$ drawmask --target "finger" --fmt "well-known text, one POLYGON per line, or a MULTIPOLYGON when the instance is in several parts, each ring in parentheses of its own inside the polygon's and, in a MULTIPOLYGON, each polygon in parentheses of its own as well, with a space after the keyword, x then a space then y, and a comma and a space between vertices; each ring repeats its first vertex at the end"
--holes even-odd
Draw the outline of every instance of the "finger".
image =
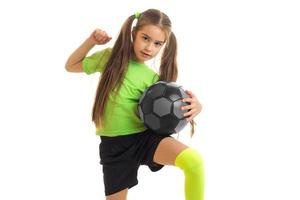
POLYGON ((101 30, 100 30, 96 32, 96 37, 98 38, 102 38, 106 36, 105 32, 101 30))
POLYGON ((111 37, 105 32, 104 31, 105 35, 104 36, 111 39, 111 37))
POLYGON ((99 29, 95 29, 92 33, 92 35, 95 35, 98 30, 99 29))
POLYGON ((187 117, 187 122, 191 122, 192 118, 190 116, 188 119, 187 117))
POLYGON ((184 110, 188 110, 193 108, 193 106, 191 105, 187 105, 189 106, 182 106, 181 109, 184 110))
POLYGON ((189 90, 185 90, 185 93, 191 98, 192 97, 189 90))
POLYGON ((103 43, 105 39, 106 38, 99 38, 96 40, 100 43, 103 43))
POLYGON ((97 29, 97 31, 96 29, 94 33, 95 37, 97 37, 102 34, 100 33, 103 32, 99 29, 97 29))
POLYGON ((100 37, 99 40, 99 42, 103 43, 104 42, 107 40, 107 37, 100 37))
POLYGON ((195 111, 191 110, 190 111, 183 114, 184 117, 187 117, 193 114, 194 112, 195 111))
POLYGON ((103 42, 106 43, 110 41, 112 39, 108 37, 109 38, 105 38, 107 39, 103 42))
POLYGON ((192 96, 194 96, 194 93, 193 92, 189 90, 185 90, 186 93, 192 96))
POLYGON ((181 102, 193 102, 193 98, 185 98, 181 100, 183 101, 181 102))
POLYGON ((190 116, 189 118, 187 118, 189 123, 191 121, 192 121, 196 115, 194 115, 190 116))
POLYGON ((102 38, 103 37, 99 34, 95 34, 95 36, 94 36, 96 40, 100 41, 102 38))
POLYGON ((101 36, 105 35, 105 32, 102 30, 100 30, 99 33, 99 35, 103 35, 101 36))

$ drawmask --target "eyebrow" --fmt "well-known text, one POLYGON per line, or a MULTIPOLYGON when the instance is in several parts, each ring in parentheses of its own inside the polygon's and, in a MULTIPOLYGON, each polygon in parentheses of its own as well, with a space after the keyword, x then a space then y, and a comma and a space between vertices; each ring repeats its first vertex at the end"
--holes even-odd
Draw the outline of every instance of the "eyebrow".
MULTIPOLYGON (((144 33, 141 33, 146 36, 152 40, 152 38, 148 35, 144 33)), ((158 42, 163 44, 165 42, 163 41, 156 40, 155 42, 158 42)))

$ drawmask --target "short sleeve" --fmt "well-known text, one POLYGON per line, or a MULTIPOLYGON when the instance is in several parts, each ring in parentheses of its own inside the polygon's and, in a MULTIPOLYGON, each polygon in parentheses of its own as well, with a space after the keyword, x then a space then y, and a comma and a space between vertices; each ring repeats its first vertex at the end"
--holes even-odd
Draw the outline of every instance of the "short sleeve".
POLYGON ((96 72, 100 72, 101 73, 103 72, 106 65, 111 54, 111 48, 107 48, 101 51, 98 51, 91 55, 84 58, 82 62, 83 71, 87 74, 92 74, 96 72))

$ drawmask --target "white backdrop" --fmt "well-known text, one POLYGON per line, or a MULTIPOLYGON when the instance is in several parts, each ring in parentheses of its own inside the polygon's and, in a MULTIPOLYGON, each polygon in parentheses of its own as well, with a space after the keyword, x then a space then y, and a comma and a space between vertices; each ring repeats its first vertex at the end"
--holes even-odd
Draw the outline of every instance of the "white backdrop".
MULTIPOLYGON (((89 35, 96 28, 103 28, 115 39, 124 20, 133 13, 150 8, 157 8, 168 14, 173 23, 173 29, 178 39, 180 72, 178 82, 195 93, 203 104, 203 110, 196 120, 198 126, 196 135, 190 140, 187 127, 180 135, 179 140, 198 149, 205 159, 206 177, 206 200, 226 199, 231 200, 257 200, 278 199, 300 200, 300 171, 299 148, 300 120, 299 92, 300 42, 300 8, 295 1, 269 1, 265 0, 243 1, 186 1, 182 2, 166 1, 55 1, 13 0, 0 3, 0 20, 1 24, 0 51, 1 60, 0 85, 1 92, 0 105, 0 199, 6 200, 27 199, 73 199, 104 199, 101 167, 99 163, 98 145, 100 141, 91 122, 91 110, 99 75, 74 74, 65 72, 64 65, 68 57, 89 35)), ((129 190, 128 199, 135 200, 171 199, 176 200, 183 199, 183 175, 179 169, 169 166, 156 173, 150 172, 144 165, 139 172, 139 185, 129 190)), ((104 48, 98 45, 92 51, 104 48)), ((112 46, 113 41, 105 46, 112 46)))

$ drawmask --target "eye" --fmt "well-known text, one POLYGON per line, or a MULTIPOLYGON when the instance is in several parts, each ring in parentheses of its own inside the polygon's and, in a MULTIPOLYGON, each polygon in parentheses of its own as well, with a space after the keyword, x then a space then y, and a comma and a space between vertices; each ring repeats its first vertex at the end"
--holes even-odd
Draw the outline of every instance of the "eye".
POLYGON ((159 47, 163 45, 161 44, 163 43, 157 42, 156 41, 155 46, 159 47))
POLYGON ((146 36, 142 36, 142 39, 145 41, 149 40, 148 39, 148 37, 146 36))

